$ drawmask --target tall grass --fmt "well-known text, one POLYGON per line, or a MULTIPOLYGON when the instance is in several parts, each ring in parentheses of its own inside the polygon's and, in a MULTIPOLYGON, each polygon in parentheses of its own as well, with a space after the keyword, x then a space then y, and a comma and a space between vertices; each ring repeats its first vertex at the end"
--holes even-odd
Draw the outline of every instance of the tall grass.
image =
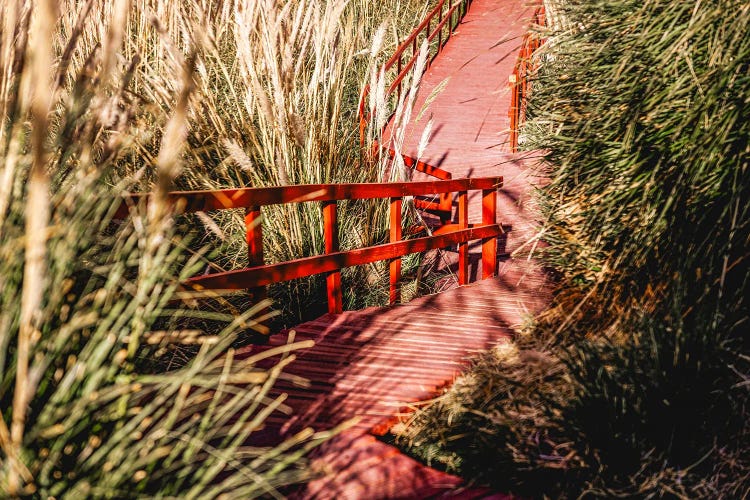
POLYGON ((570 0, 552 5, 559 22, 541 56, 541 70, 535 78, 526 134, 531 147, 546 151, 544 167, 552 181, 542 192, 546 221, 544 237, 550 244, 544 260, 560 272, 560 288, 552 307, 520 344, 522 358, 532 355, 533 361, 481 359, 465 383, 426 413, 408 435, 420 448, 485 480, 506 473, 512 487, 536 494, 709 497, 740 498, 750 489, 748 402, 750 373, 748 331, 750 211, 748 164, 750 69, 750 9, 740 1, 693 2, 670 0, 588 2, 570 0))
POLYGON ((174 223, 160 199, 177 182, 184 186, 208 172, 197 173, 197 158, 211 149, 196 146, 196 139, 214 140, 202 118, 200 95, 213 34, 195 24, 211 15, 216 23, 233 19, 228 5, 208 13, 201 4, 128 2, 35 2, 5 1, 0 36, 2 115, 0 126, 0 256, 0 491, 10 496, 79 497, 90 496, 280 496, 277 488, 305 477, 301 456, 324 437, 307 430, 273 450, 245 445, 270 412, 284 409, 283 398, 270 399, 267 393, 293 355, 271 370, 255 368, 258 356, 236 360, 230 347, 240 330, 254 327, 263 303, 236 315, 223 314, 224 329, 208 332, 179 329, 182 317, 202 313, 174 303, 178 283, 198 269, 201 254, 184 256, 189 242, 175 236, 174 223), (155 192, 155 203, 128 221, 115 223, 110 219, 120 193, 135 182, 155 192), (178 369, 163 374, 149 371, 159 353, 181 344, 198 344, 197 354, 178 369))
MULTIPOLYGON (((193 0, 179 3, 133 1, 128 12, 123 53, 141 59, 133 72, 133 94, 144 100, 155 121, 162 110, 170 108, 180 80, 181 60, 192 53, 195 58, 194 87, 190 99, 185 168, 175 180, 177 188, 194 189, 334 182, 368 182, 381 180, 384 167, 361 155, 357 133, 357 100, 370 68, 378 67, 397 43, 418 22, 427 7, 421 1, 391 2, 295 0, 290 2, 237 0, 206 3, 193 0)), ((264 207, 263 231, 266 262, 277 262, 322 253, 324 247, 322 216, 317 203, 264 207)), ((197 217, 194 224, 218 250, 214 255, 212 268, 228 269, 247 266, 244 232, 244 213, 223 213, 197 217)), ((386 238, 387 216, 382 202, 340 204, 339 214, 341 246, 346 249, 373 244, 386 238)), ((271 294, 286 314, 288 325, 320 312, 323 280, 314 278, 272 286, 271 294)), ((365 291, 380 281, 380 265, 345 271, 347 302, 353 307, 363 304, 352 290, 365 291)), ((98 40, 89 34, 103 31, 99 19, 109 19, 111 4, 93 2, 81 45, 90 50, 98 40)), ((155 172, 135 157, 120 163, 121 171, 140 176, 143 191, 151 188, 155 172)), ((137 141, 137 155, 152 160, 158 153, 159 135, 143 127, 137 141)), ((82 48, 71 55, 74 65, 84 63, 82 48)), ((70 2, 66 11, 73 12, 76 2, 70 2)))
MULTIPOLYGON (((232 348, 240 332, 260 327, 266 303, 219 311, 194 310, 194 296, 177 289, 181 280, 206 268, 207 253, 225 267, 245 265, 241 216, 174 221, 162 200, 169 189, 378 180, 378 167, 359 157, 355 106, 368 66, 380 64, 383 54, 371 49, 370 37, 379 29, 379 43, 385 51, 425 10, 421 2, 204 1, 72 0, 29 2, 6 0, 0 25, 0 354, 0 491, 8 496, 81 497, 179 496, 192 498, 281 496, 280 487, 306 478, 303 455, 328 435, 307 430, 270 450, 246 445, 272 411, 287 411, 283 397, 269 398, 269 389, 295 355, 288 353, 270 370, 255 367, 262 355, 237 359, 232 348), (111 220, 122 191, 153 191, 155 202, 125 221, 111 220), (162 356, 182 346, 193 346, 193 353, 168 372, 162 356), (207 249, 204 231, 223 241, 224 260, 214 244, 207 249), (196 316, 214 329, 202 330, 185 320, 196 316)), ((268 260, 284 260, 322 251, 322 226, 316 206, 266 212, 264 224, 268 260)), ((345 246, 363 246, 384 237, 385 211, 378 204, 342 205, 342 241, 345 246)), ((297 292, 282 306, 308 314, 311 293, 297 292)), ((368 283, 377 267, 351 272, 352 283, 368 283)), ((291 343, 288 352, 308 344, 291 343)))

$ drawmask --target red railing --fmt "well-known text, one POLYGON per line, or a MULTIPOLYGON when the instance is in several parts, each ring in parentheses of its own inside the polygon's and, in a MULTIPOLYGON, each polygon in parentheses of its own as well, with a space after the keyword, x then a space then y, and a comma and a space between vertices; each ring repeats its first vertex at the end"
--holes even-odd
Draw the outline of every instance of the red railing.
MULTIPOLYGON (((400 292, 401 256, 457 245, 459 257, 458 278, 461 285, 468 283, 468 241, 482 240, 482 279, 494 276, 496 272, 497 248, 496 238, 504 232, 496 222, 496 191, 502 184, 502 177, 481 178, 395 183, 299 185, 278 187, 229 189, 212 191, 173 192, 168 195, 167 201, 176 213, 242 208, 246 210, 246 234, 250 268, 199 276, 189 279, 188 286, 204 289, 254 289, 256 296, 264 294, 262 288, 269 284, 320 274, 326 274, 329 313, 342 313, 342 299, 340 269, 385 260, 389 260, 390 290, 390 303, 399 302, 400 292), (259 222, 262 206, 301 202, 322 202, 324 229, 325 254, 272 264, 264 264, 262 226, 259 222), (342 200, 378 199, 390 199, 390 242, 383 244, 345 251, 339 249, 336 201, 342 200), (445 226, 434 235, 406 240, 402 240, 402 197, 407 196, 424 196, 458 192, 458 209, 457 224, 445 226), (468 192, 472 190, 482 190, 482 225, 468 224, 468 192)), ((116 214, 119 219, 127 216, 131 208, 149 196, 133 194, 128 196, 116 214)))
MULTIPOLYGON (((433 199, 415 199, 414 202, 416 208, 430 212, 438 216, 443 225, 451 217, 453 202, 453 198, 450 193, 442 193, 437 200, 433 199)), ((442 180, 452 180, 452 174, 444 170, 413 158, 406 155, 401 155, 406 166, 430 176, 442 180)), ((389 149, 388 153, 392 158, 396 154, 394 150, 389 149)))
MULTIPOLYGON (((525 119, 527 101, 530 88, 529 76, 535 70, 532 58, 533 53, 545 42, 537 33, 530 31, 524 36, 518 58, 513 71, 509 78, 511 90, 511 104, 509 109, 510 127, 510 148, 513 153, 518 151, 518 138, 520 126, 525 119)), ((546 20, 545 9, 543 5, 535 10, 531 24, 540 27, 546 26, 546 20)))
MULTIPOLYGON (((383 73, 387 76, 392 68, 396 68, 394 80, 386 88, 386 98, 390 97, 395 91, 400 98, 402 83, 405 77, 414 67, 418 58, 420 45, 426 38, 430 48, 427 66, 439 53, 468 9, 471 0, 440 0, 424 19, 398 47, 394 53, 386 62, 383 67, 383 73), (437 42, 433 47, 432 42, 437 38, 437 42), (443 29, 447 30, 444 38, 443 29)), ((361 145, 364 146, 367 125, 371 118, 365 106, 370 89, 369 85, 365 85, 359 102, 360 136, 361 145)))

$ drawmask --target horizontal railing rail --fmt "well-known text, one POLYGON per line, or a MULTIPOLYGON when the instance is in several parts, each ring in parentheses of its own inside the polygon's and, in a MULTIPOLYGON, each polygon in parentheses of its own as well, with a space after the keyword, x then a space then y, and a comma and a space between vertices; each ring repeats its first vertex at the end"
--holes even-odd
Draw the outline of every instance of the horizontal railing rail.
MULTIPOLYGON (((373 199, 412 196, 424 196, 432 194, 452 193, 464 190, 483 190, 501 186, 502 177, 486 177, 482 178, 467 178, 447 180, 383 183, 304 184, 273 187, 242 188, 215 190, 181 191, 168 193, 165 200, 178 213, 186 213, 291 203, 373 199)), ((123 218, 128 215, 131 207, 144 201, 149 204, 150 194, 131 193, 126 196, 124 202, 116 211, 115 218, 123 218)))
MULTIPOLYGON (((511 89, 511 104, 509 109, 510 127, 509 139, 511 152, 518 152, 519 129, 525 119, 527 102, 531 84, 529 77, 535 69, 532 56, 537 49, 545 42, 537 33, 530 31, 524 35, 520 51, 513 72, 509 77, 509 81, 511 89)), ((535 10, 531 23, 539 27, 546 27, 546 20, 545 9, 543 5, 535 10)))
MULTIPOLYGON (((403 80, 414 67, 419 55, 419 49, 422 41, 427 40, 429 45, 428 63, 425 69, 440 52, 467 11, 472 0, 440 0, 421 22, 399 45, 393 54, 383 65, 383 74, 387 75, 395 66, 396 70, 392 81, 386 87, 386 99, 395 92, 400 98, 403 80), (437 38, 437 42, 433 47, 432 43, 437 38)), ((366 102, 371 88, 368 84, 363 89, 359 104, 360 132, 361 145, 364 146, 366 129, 371 117, 366 108, 366 102)))
MULTIPOLYGON (((326 274, 328 309, 331 313, 342 313, 341 268, 389 260, 389 294, 391 303, 399 302, 402 256, 457 245, 459 257, 458 278, 461 285, 468 283, 468 241, 482 240, 482 279, 492 277, 496 274, 497 239, 504 231, 496 221, 497 189, 502 186, 502 177, 488 177, 416 182, 358 184, 323 184, 257 188, 173 192, 166 195, 166 201, 175 213, 182 213, 241 208, 246 210, 245 220, 249 265, 244 269, 198 276, 189 279, 186 285, 199 289, 249 289, 257 299, 265 295, 264 287, 269 284, 320 274, 326 274), (321 202, 324 227, 325 254, 270 264, 264 263, 261 206, 301 202, 321 202), (390 207, 389 243, 344 251, 339 250, 337 210, 338 200, 389 199, 390 207), (458 194, 457 224, 438 234, 406 240, 402 238, 402 205, 404 197, 438 195, 454 192, 458 194), (468 224, 468 192, 477 190, 482 192, 482 224, 468 224)), ((150 203, 150 194, 128 194, 115 216, 124 219, 136 206, 150 203)))
MULTIPOLYGON (((430 212, 437 215, 440 219, 441 223, 445 223, 451 217, 453 203, 453 199, 450 193, 442 193, 437 200, 415 199, 415 207, 422 210, 430 212)), ((452 174, 445 170, 434 166, 406 155, 402 155, 404 164, 408 167, 432 177, 442 180, 448 180, 452 179, 452 174)), ((397 154, 393 149, 389 149, 388 153, 392 158, 397 154)))

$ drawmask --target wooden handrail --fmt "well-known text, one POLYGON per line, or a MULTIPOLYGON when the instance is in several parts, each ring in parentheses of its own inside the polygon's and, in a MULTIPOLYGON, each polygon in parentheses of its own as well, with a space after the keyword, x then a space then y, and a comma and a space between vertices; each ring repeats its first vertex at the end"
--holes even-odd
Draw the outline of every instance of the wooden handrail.
POLYGON ((240 290, 249 288, 248 283, 254 287, 337 271, 347 267, 394 259, 408 254, 422 252, 458 244, 466 245, 467 241, 495 237, 501 235, 503 231, 499 223, 469 228, 433 236, 397 241, 346 251, 339 251, 272 264, 194 277, 189 279, 187 283, 206 289, 240 290))
MULTIPOLYGON (((482 240, 483 280, 496 274, 497 245, 496 238, 504 232, 496 220, 496 203, 497 189, 502 186, 502 177, 443 179, 438 181, 361 184, 327 184, 180 192, 168 193, 167 201, 175 212, 182 213, 212 210, 246 208, 246 237, 248 246, 249 268, 194 277, 186 284, 198 289, 249 289, 255 298, 265 296, 265 286, 272 283, 326 273, 328 308, 330 313, 341 313, 343 309, 340 270, 347 267, 385 260, 389 260, 390 290, 390 303, 399 302, 400 292, 401 256, 458 244, 459 257, 459 285, 468 283, 468 240, 482 240), (322 202, 324 229, 325 254, 265 266, 263 256, 261 206, 300 202, 322 202), (338 200, 383 199, 390 200, 390 243, 345 251, 339 251, 337 209, 338 200), (416 239, 402 240, 402 200, 404 196, 423 196, 459 192, 458 229, 416 239), (468 190, 480 190, 482 194, 482 225, 468 226, 468 190)), ((136 204, 147 204, 150 195, 128 194, 116 216, 123 219, 136 204)))
MULTIPOLYGON (((441 180, 447 180, 452 179, 452 174, 445 170, 415 159, 406 155, 402 155, 405 165, 412 168, 417 171, 421 172, 441 180)), ((391 149, 388 153, 392 156, 395 155, 395 151, 391 149)))
MULTIPOLYGON (((415 65, 419 55, 419 49, 418 42, 420 35, 424 34, 423 40, 431 42, 436 38, 438 39, 434 54, 428 55, 428 62, 425 69, 440 52, 467 11, 471 0, 447 0, 448 9, 444 12, 446 0, 440 0, 437 4, 420 23, 399 45, 393 54, 382 67, 384 75, 395 66, 396 74, 393 80, 386 88, 386 97, 390 96, 395 90, 400 97, 402 81, 415 65), (412 51, 405 65, 403 60, 404 54, 408 54, 409 47, 412 51), (447 35, 443 38, 443 29, 447 26, 447 35), (433 30, 432 22, 438 18, 433 30)), ((364 147, 366 127, 370 117, 365 107, 366 100, 370 90, 369 83, 363 88, 359 103, 360 133, 361 146, 364 147)))
MULTIPOLYGON (((545 41, 532 31, 524 35, 520 51, 513 72, 509 77, 509 84, 511 88, 511 103, 509 109, 510 128, 509 139, 511 152, 518 152, 518 136, 520 127, 525 118, 527 101, 530 88, 529 75, 535 71, 531 59, 533 54, 545 41)), ((532 24, 542 27, 546 26, 545 6, 541 5, 534 12, 532 24)))
MULTIPOLYGON (((243 208, 268 205, 302 202, 351 200, 385 198, 411 196, 422 196, 470 190, 492 189, 501 185, 503 177, 487 177, 485 178, 470 178, 433 181, 386 183, 311 184, 256 188, 243 188, 216 190, 171 192, 166 196, 167 201, 177 213, 243 208)), ((130 207, 144 201, 148 204, 150 195, 146 194, 127 194, 123 203, 116 212, 115 217, 122 219, 128 215, 130 207)))
MULTIPOLYGON (((419 199, 415 199, 415 204, 416 208, 434 213, 438 215, 443 224, 450 218, 453 201, 450 193, 441 193, 438 201, 419 199)), ((402 158, 406 166, 430 176, 442 180, 448 180, 453 178, 451 173, 438 167, 433 166, 406 155, 402 154, 402 158)), ((388 154, 392 159, 397 153, 392 149, 388 149, 388 154)))

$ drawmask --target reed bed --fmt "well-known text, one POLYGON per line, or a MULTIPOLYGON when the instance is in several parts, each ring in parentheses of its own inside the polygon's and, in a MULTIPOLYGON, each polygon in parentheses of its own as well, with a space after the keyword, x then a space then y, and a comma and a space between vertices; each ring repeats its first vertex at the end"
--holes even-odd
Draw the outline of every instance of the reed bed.
POLYGON ((540 192, 545 216, 543 237, 549 244, 542 258, 559 273, 559 288, 552 306, 511 348, 483 355, 473 368, 446 396, 418 415, 403 434, 402 441, 420 456, 501 488, 533 496, 745 498, 750 490, 749 430, 750 352, 748 341, 750 282, 748 259, 750 194, 749 157, 750 9, 741 1, 692 2, 676 0, 563 1, 549 2, 555 21, 547 44, 537 55, 540 71, 534 76, 528 123, 524 130, 526 148, 546 151, 542 168, 552 181, 540 192))
MULTIPOLYGON (((150 103, 166 109, 172 101, 160 82, 168 75, 180 75, 170 62, 181 59, 180 53, 192 53, 196 56, 195 88, 192 92, 184 172, 175 179, 177 188, 196 189, 338 182, 370 182, 382 180, 389 163, 362 155, 357 133, 357 106, 361 89, 373 68, 379 67, 396 45, 422 17, 428 6, 420 2, 388 2, 299 0, 291 2, 240 0, 214 3, 209 7, 199 2, 182 2, 179 8, 168 9, 161 3, 135 2, 130 12, 133 34, 127 38, 126 50, 143 58, 134 77, 134 89, 148 93, 150 103), (175 34, 172 44, 164 43, 162 32, 175 34), (160 23, 150 22, 154 14, 160 23)), ((322 213, 316 203, 264 207, 263 231, 266 262, 278 262, 324 252, 322 213)), ((216 250, 207 265, 218 271, 247 266, 244 232, 244 214, 226 212, 197 217, 192 223, 216 250)), ((388 215, 383 202, 340 203, 340 243, 343 248, 355 248, 385 241, 388 215)), ((279 325, 293 325, 324 310, 322 277, 272 285, 270 293, 283 313, 279 325)), ((381 303, 385 296, 382 264, 344 271, 345 302, 351 307, 381 303)), ((143 141, 140 154, 146 158, 155 156, 158 134, 143 141)), ((149 189, 153 180, 146 171, 141 189, 149 189)), ((126 167, 131 170, 138 162, 129 162, 126 167)))
MULTIPOLYGON (((272 411, 287 411, 283 397, 269 398, 269 390, 304 344, 291 340, 274 369, 258 369, 259 356, 237 357, 232 348, 243 332, 262 329, 269 320, 266 302, 216 310, 196 308, 198 296, 177 290, 179 282, 207 267, 207 256, 231 255, 217 264, 225 268, 245 265, 239 217, 174 219, 162 199, 169 189, 375 180, 379 166, 359 156, 355 103, 368 70, 423 11, 421 2, 205 1, 85 0, 3 1, 0 25, 0 338, 0 490, 2 496, 60 498, 109 497, 281 497, 284 487, 308 477, 303 456, 330 434, 306 430, 273 449, 246 444, 272 411), (125 221, 111 219, 123 192, 135 190, 153 192, 154 202, 125 221), (192 352, 174 365, 172 353, 187 346, 192 352), (213 329, 197 328, 185 318, 197 318, 213 329)), ((285 260, 322 250, 320 213, 313 207, 266 213, 264 224, 269 260, 285 260)), ((343 206, 343 244, 360 247, 383 236, 386 218, 381 206, 343 206)), ((297 303, 301 315, 308 313, 311 293, 296 292, 283 306, 297 303)), ((356 284, 367 283, 373 271, 363 270, 349 278, 356 284)))

